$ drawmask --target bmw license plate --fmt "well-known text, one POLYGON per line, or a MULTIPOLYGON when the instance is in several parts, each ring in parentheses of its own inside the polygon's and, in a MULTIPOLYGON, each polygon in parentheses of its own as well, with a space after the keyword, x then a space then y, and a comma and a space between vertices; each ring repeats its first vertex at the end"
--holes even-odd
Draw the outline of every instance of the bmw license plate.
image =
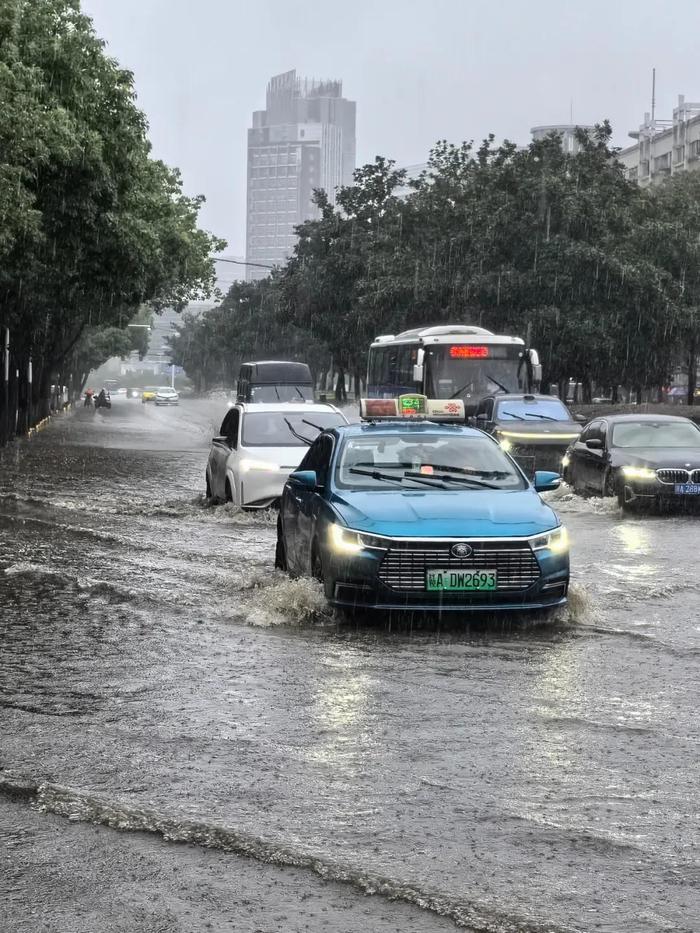
POLYGON ((426 571, 426 591, 493 591, 497 589, 497 570, 485 570, 463 571, 435 569, 426 571))
POLYGON ((675 484, 674 490, 676 495, 700 495, 700 484, 692 483, 687 483, 685 484, 675 484))

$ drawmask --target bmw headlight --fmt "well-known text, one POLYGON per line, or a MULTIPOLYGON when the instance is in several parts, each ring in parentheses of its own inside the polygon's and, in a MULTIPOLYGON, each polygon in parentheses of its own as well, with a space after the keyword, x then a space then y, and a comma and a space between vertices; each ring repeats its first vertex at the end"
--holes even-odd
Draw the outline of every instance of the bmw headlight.
POLYGON ((565 468, 569 466, 570 462, 570 456, 567 454, 565 454, 561 462, 562 468, 565 468))
POLYGON ((656 479, 656 471, 647 467, 627 466, 623 466, 622 469, 623 476, 627 479, 633 479, 645 481, 651 481, 656 479))
POLYGON ((379 538, 356 531, 335 523, 330 526, 330 539, 331 545, 337 553, 346 554, 354 554, 368 548, 386 548, 386 542, 379 538))
POLYGON ((534 551, 543 550, 549 550, 556 554, 563 554, 568 552, 569 548, 569 538, 567 529, 563 525, 552 531, 529 540, 534 551))

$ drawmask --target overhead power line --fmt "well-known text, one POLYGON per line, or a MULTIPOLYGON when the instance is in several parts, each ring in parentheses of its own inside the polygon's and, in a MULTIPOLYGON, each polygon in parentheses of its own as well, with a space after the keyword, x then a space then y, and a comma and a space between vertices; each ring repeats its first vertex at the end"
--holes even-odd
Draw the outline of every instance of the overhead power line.
POLYGON ((223 262, 247 266, 252 266, 269 269, 273 269, 275 267, 273 266, 254 262, 250 262, 220 257, 214 257, 214 261, 219 262, 223 262))

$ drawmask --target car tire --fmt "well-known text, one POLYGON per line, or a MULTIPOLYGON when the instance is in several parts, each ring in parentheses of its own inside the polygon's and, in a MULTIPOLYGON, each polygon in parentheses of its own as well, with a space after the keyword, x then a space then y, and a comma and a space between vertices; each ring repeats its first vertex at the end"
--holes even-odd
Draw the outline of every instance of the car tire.
POLYGON ((332 582, 327 579, 319 546, 318 541, 314 541, 312 548, 311 565, 311 574, 314 579, 321 583, 326 597, 329 598, 332 596, 332 591, 333 587, 332 582))
POLYGON ((603 488, 602 495, 605 497, 613 497, 617 495, 618 487, 620 484, 617 476, 614 471, 608 470, 605 474, 603 482, 603 488))
POLYGON ((233 492, 230 481, 227 477, 225 485, 225 502, 232 503, 234 502, 233 492))
POLYGON ((282 571, 287 571, 288 569, 286 554, 286 549, 283 538, 282 531, 281 518, 278 516, 277 527, 277 536, 275 556, 275 560, 274 567, 282 571))

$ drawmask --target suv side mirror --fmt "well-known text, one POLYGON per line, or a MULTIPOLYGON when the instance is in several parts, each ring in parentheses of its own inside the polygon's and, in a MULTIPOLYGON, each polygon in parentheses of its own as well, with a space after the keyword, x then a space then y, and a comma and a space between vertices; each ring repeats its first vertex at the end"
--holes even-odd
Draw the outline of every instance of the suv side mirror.
POLYGON ((424 371, 422 364, 415 364, 413 367, 413 381, 419 383, 423 381, 424 371))
POLYGON ((591 450, 603 450, 603 441, 599 438, 591 438, 585 441, 586 447, 591 450))
POLYGON ((574 420, 579 423, 584 424, 588 421, 585 415, 579 413, 574 415, 574 420))
POLYGON ((547 471, 536 471, 534 475, 534 487, 537 492, 543 492, 558 489, 561 483, 561 477, 558 473, 547 471))
POLYGON ((476 414, 476 418, 477 422, 479 422, 484 423, 489 421, 489 417, 487 413, 484 412, 476 414))
POLYGON ((312 470, 298 470, 293 472, 289 476, 289 481, 296 486, 306 490, 315 490, 318 484, 316 471, 312 470))

